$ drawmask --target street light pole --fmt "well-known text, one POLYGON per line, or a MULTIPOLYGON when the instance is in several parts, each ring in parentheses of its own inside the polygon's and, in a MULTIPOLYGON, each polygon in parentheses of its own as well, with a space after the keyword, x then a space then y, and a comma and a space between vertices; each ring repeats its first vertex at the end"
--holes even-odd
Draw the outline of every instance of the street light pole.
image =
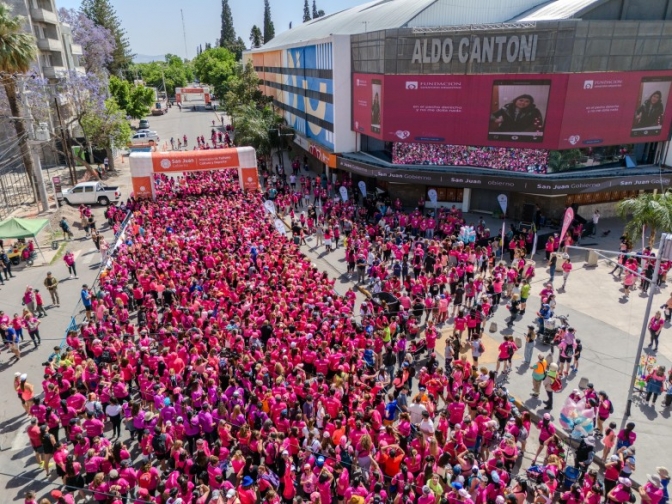
POLYGON ((642 355, 645 340, 654 297, 662 258, 666 247, 667 234, 662 234, 659 246, 652 278, 650 282, 647 304, 642 324, 635 361, 634 362, 628 394, 625 413, 625 417, 631 416, 631 407, 639 365, 642 355))

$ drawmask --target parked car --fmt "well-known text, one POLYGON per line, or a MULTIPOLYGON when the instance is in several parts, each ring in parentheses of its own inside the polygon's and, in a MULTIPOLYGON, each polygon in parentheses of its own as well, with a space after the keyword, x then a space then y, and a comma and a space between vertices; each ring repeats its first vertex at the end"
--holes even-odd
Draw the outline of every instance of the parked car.
POLYGON ((69 205, 92 204, 98 204, 106 206, 113 202, 119 201, 121 197, 121 192, 117 186, 106 186, 100 182, 82 182, 71 188, 63 190, 63 201, 69 205))
POLYGON ((144 129, 148 129, 149 127, 149 121, 146 119, 141 119, 139 123, 138 130, 144 129))
POLYGON ((131 144, 140 144, 147 143, 151 140, 158 144, 159 140, 158 134, 152 130, 148 132, 140 132, 133 135, 131 139, 131 144))

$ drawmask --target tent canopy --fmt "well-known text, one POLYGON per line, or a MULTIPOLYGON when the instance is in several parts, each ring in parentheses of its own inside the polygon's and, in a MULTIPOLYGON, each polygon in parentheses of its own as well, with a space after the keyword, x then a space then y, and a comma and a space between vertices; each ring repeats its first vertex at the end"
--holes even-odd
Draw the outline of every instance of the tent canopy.
POLYGON ((4 239, 9 238, 24 238, 35 237, 43 228, 49 224, 49 219, 32 219, 10 218, 0 223, 0 238, 4 239))

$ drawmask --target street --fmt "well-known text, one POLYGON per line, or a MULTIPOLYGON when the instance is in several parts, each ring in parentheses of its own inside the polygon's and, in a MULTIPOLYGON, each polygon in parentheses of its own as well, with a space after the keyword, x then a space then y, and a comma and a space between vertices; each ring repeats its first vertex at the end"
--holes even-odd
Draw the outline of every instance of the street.
MULTIPOLYGON (((27 285, 38 288, 43 296, 48 316, 41 319, 40 332, 42 345, 36 350, 27 335, 21 346, 21 360, 17 363, 10 351, 5 348, 0 354, 0 374, 8 392, 0 397, 0 487, 7 489, 11 496, 11 501, 23 501, 24 490, 37 490, 39 495, 60 485, 60 479, 54 475, 48 482, 37 465, 25 430, 28 425, 27 418, 12 386, 15 373, 27 373, 29 382, 35 385, 36 395, 41 392, 42 364, 64 340, 65 332, 74 316, 80 322, 83 318, 83 312, 73 311, 78 302, 83 283, 92 286, 100 268, 101 256, 90 239, 86 239, 77 219, 77 207, 67 207, 61 213, 67 216, 75 237, 66 247, 75 254, 78 279, 68 279, 68 271, 61 254, 52 264, 42 265, 41 256, 37 258, 33 267, 20 266, 12 269, 14 276, 0 288, 0 309, 11 317, 22 310, 22 296, 27 285), (50 306, 49 294, 43 284, 47 271, 51 271, 59 281, 58 291, 61 299, 60 307, 50 306)), ((197 135, 209 136, 213 118, 219 123, 219 118, 211 111, 180 111, 174 106, 168 114, 149 118, 151 129, 156 130, 162 141, 186 134, 192 148, 197 135)), ((117 175, 104 180, 107 185, 120 185, 124 201, 129 195, 130 177, 128 159, 117 159, 117 175)), ((103 215, 105 209, 101 207, 92 207, 98 227, 109 244, 113 243, 113 234, 103 215)), ((51 176, 61 174, 63 181, 67 180, 67 168, 49 170, 51 176)), ((54 251, 44 250, 47 260, 51 261, 54 256, 54 251)), ((10 502, 9 497, 2 502, 10 502)))
MULTIPOLYGON (((613 419, 621 426, 627 389, 646 299, 634 294, 627 303, 619 302, 619 283, 608 274, 610 268, 602 262, 596 269, 581 268, 581 254, 575 253, 576 266, 568 281, 566 292, 559 293, 557 313, 568 314, 584 346, 579 372, 571 374, 562 392, 557 394, 551 414, 557 426, 560 408, 570 391, 577 387, 582 378, 594 382, 596 390, 605 389, 616 404, 613 419)), ((79 279, 69 281, 64 261, 58 257, 53 265, 16 269, 16 276, 3 287, 0 308, 10 315, 21 310, 21 295, 27 285, 41 287, 47 271, 51 270, 60 281, 59 290, 62 300, 61 308, 48 307, 48 317, 42 319, 41 333, 43 343, 39 350, 31 350, 32 344, 24 342, 22 360, 16 364, 7 350, 1 355, 0 368, 5 385, 9 387, 16 372, 27 373, 30 380, 40 392, 41 365, 48 357, 53 347, 60 345, 72 316, 81 321, 82 313, 72 313, 83 283, 92 284, 100 266, 100 256, 75 223, 73 230, 77 239, 67 247, 75 253, 79 279)), ((12 496, 5 501, 22 501, 25 489, 38 490, 38 496, 60 484, 54 475, 48 482, 36 464, 25 433, 26 417, 14 391, 1 398, 0 424, 2 428, 0 462, 0 483, 12 496)), ((670 411, 662 408, 661 400, 654 409, 636 400, 630 420, 636 422, 638 467, 634 480, 643 483, 645 474, 668 462, 660 449, 660 442, 672 438, 672 428, 669 423, 670 411)), ((504 335, 523 336, 526 326, 534 322, 541 286, 547 280, 542 251, 536 256, 537 270, 527 313, 511 330, 506 329, 505 318, 509 315, 502 305, 486 325, 484 340, 486 352, 479 363, 492 368, 497 358, 497 348, 504 335), (497 325, 496 331, 491 332, 491 322, 497 325)), ((213 118, 219 123, 219 118, 212 112, 179 111, 174 106, 168 115, 150 118, 150 128, 158 132, 162 144, 170 138, 187 135, 191 147, 197 135, 209 136, 213 118)), ((311 248, 313 241, 309 239, 310 247, 303 246, 302 251, 321 269, 336 279, 335 289, 342 294, 356 283, 345 276, 346 265, 342 247, 331 253, 311 248)), ((540 400, 530 396, 531 382, 529 369, 522 363, 522 350, 514 356, 514 369, 505 384, 511 394, 535 415, 543 414, 540 400)), ((658 362, 669 367, 672 350, 666 326, 657 357, 658 362)), ((130 178, 127 161, 116 166, 120 176, 109 180, 125 189, 122 198, 127 197, 130 178)), ((533 427, 522 462, 523 469, 529 467, 537 448, 538 431, 533 427)), ((663 292, 657 295, 653 306, 659 306, 667 297, 669 290, 665 286, 663 292)), ((438 342, 438 353, 443 354, 449 323, 443 329, 444 336, 438 342)), ((613 236, 598 243, 601 248, 613 248, 616 242, 613 236)), ((103 224, 103 208, 94 208, 98 223, 103 224)), ((109 243, 112 239, 112 232, 104 224, 101 228, 109 243)), ((548 354, 548 348, 538 343, 537 353, 548 354)), ((604 224, 616 229, 620 224, 615 220, 604 224)), ((468 220, 476 221, 479 216, 467 215, 468 220)), ((496 229, 497 224, 494 220, 487 224, 496 229)), ((358 301, 364 296, 358 291, 358 301)), ((603 448, 598 444, 597 453, 603 448)))

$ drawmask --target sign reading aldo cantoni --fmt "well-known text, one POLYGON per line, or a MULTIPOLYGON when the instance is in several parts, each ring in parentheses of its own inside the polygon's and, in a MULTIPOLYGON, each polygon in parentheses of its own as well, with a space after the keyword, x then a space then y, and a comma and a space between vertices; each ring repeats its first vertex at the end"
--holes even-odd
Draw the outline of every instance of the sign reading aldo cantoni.
POLYGON ((524 61, 531 62, 536 60, 538 37, 537 33, 528 35, 494 36, 480 36, 456 38, 416 38, 411 63, 416 64, 425 64, 442 62, 449 63, 456 57, 461 63, 473 62, 486 63, 499 63, 505 60, 510 63, 518 61, 524 61))

